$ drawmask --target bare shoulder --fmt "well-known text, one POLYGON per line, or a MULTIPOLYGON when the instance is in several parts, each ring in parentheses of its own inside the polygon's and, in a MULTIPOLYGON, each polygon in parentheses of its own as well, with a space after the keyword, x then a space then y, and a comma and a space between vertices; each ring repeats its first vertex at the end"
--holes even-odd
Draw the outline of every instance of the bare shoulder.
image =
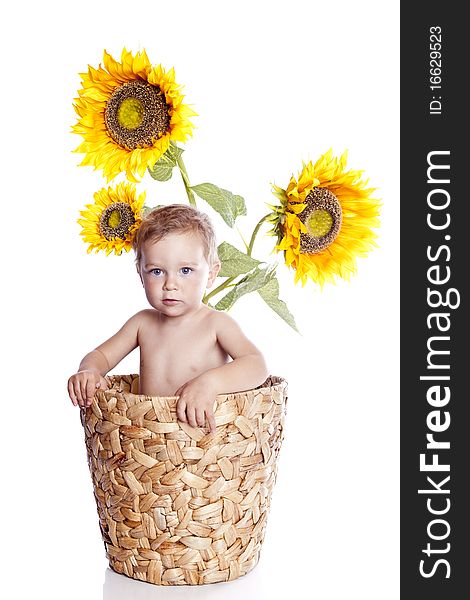
POLYGON ((160 322, 158 312, 154 309, 143 309, 134 315, 138 328, 140 337, 145 333, 154 332, 156 328, 158 328, 160 322))
POLYGON ((213 309, 210 309, 210 313, 209 317, 217 330, 240 329, 238 323, 229 315, 226 312, 213 309))
POLYGON ((233 358, 249 354, 261 354, 257 347, 248 338, 236 320, 226 313, 221 311, 215 311, 212 317, 216 334, 217 340, 221 347, 233 358))
POLYGON ((97 347, 96 350, 99 350, 106 358, 110 370, 115 366, 128 354, 138 346, 139 342, 139 332, 141 328, 142 316, 142 311, 129 318, 119 330, 111 337, 97 347))
POLYGON ((130 337, 135 338, 138 344, 143 333, 150 330, 152 327, 152 323, 156 322, 155 316, 152 312, 157 312, 148 309, 144 309, 131 316, 125 323, 120 331, 130 337))
POLYGON ((136 317, 142 322, 155 321, 157 317, 158 313, 155 309, 144 309, 135 314, 134 316, 136 317))
POLYGON ((146 324, 151 318, 151 314, 152 310, 144 309, 134 314, 127 322, 126 325, 128 325, 134 329, 139 330, 144 323, 146 324))
POLYGON ((214 311, 212 317, 214 325, 213 326, 218 340, 224 347, 228 344, 241 343, 247 344, 249 342, 248 338, 237 321, 225 312, 221 311, 214 311))

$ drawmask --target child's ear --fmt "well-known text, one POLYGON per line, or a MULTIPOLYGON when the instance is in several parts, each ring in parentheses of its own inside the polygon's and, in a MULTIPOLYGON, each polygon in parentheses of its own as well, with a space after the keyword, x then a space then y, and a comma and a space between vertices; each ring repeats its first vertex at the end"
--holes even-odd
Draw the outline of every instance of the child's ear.
POLYGON ((140 279, 142 283, 142 285, 144 285, 142 275, 140 270, 139 265, 136 265, 136 269, 139 275, 140 279))
POLYGON ((209 272, 208 282, 207 283, 206 288, 210 288, 214 282, 219 272, 221 267, 221 263, 217 262, 212 266, 209 272))

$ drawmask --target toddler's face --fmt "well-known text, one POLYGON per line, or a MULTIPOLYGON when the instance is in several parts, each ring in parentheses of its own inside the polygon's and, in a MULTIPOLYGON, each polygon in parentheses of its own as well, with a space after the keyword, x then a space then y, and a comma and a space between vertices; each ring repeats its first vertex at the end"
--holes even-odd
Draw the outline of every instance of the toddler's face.
POLYGON ((169 234, 157 242, 150 241, 143 244, 140 268, 140 274, 147 298, 151 306, 160 312, 168 316, 180 316, 199 308, 206 289, 212 285, 219 269, 218 264, 211 269, 204 255, 204 248, 200 237, 193 233, 183 233, 179 234, 169 234))

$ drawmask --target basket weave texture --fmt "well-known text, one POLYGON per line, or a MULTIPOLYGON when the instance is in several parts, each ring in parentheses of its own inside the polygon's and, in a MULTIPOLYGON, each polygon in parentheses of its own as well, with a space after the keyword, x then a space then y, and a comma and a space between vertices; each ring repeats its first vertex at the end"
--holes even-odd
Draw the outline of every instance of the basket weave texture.
POLYGON ((217 396, 215 411, 216 433, 212 434, 205 428, 194 428, 176 419, 177 397, 154 397, 138 394, 138 375, 108 376, 111 389, 98 390, 91 406, 81 413, 101 532, 110 566, 115 571, 136 579, 159 585, 203 584, 233 580, 251 570, 258 562, 277 471, 277 461, 282 439, 287 396, 287 382, 273 375, 258 389, 217 396))

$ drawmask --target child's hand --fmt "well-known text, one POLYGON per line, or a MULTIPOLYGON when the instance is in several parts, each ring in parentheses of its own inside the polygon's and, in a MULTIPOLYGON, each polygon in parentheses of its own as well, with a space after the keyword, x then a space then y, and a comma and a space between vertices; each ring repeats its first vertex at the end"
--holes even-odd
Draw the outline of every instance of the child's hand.
POLYGON ((211 433, 216 432, 216 425, 213 410, 213 406, 217 395, 208 378, 202 375, 189 381, 179 388, 174 394, 179 397, 176 408, 178 420, 187 423, 193 427, 203 427, 207 420, 211 433))
POLYGON ((74 406, 78 405, 82 408, 91 405, 96 389, 107 389, 109 386, 105 378, 97 371, 89 369, 80 371, 70 377, 68 381, 68 392, 74 406))

